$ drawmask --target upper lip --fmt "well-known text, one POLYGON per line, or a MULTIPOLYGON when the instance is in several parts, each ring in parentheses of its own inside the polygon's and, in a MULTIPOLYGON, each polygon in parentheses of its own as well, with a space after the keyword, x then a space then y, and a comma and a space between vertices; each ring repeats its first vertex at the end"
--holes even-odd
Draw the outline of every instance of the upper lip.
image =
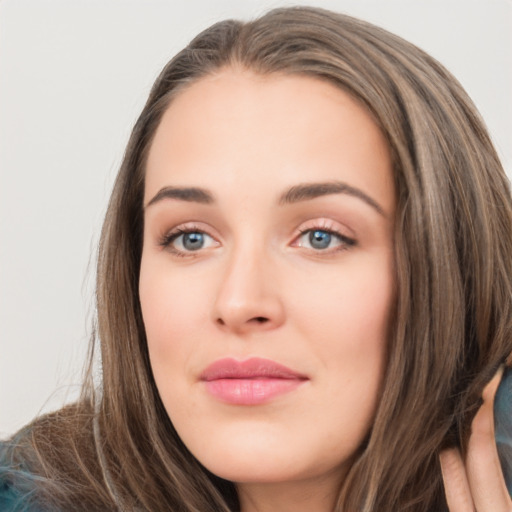
POLYGON ((272 360, 254 357, 243 361, 240 361, 233 358, 225 358, 217 360, 207 367, 200 375, 200 379, 204 381, 210 381, 222 379, 247 379, 264 378, 306 380, 306 376, 272 360))

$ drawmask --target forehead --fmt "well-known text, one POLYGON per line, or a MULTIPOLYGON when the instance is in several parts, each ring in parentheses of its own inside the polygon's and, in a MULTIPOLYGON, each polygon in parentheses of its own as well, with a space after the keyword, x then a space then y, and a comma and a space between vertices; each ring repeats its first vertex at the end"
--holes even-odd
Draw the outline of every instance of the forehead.
POLYGON ((197 184, 210 188, 235 183, 244 183, 246 188, 256 191, 271 183, 278 189, 300 182, 347 180, 352 184, 378 196, 387 212, 393 210, 394 198, 389 149, 385 139, 369 112, 356 100, 347 93, 324 80, 308 76, 279 74, 261 75, 245 70, 227 68, 213 75, 202 78, 179 93, 173 100, 164 115, 156 133, 148 156, 146 182, 146 200, 164 186, 197 184))

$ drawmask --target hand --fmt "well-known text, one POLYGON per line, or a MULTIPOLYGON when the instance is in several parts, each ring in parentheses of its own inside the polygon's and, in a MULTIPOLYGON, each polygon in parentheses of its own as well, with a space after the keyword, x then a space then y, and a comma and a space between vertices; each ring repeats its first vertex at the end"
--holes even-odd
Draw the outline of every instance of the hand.
POLYGON ((512 512, 512 501, 508 493, 502 473, 495 440, 493 409, 494 398, 503 373, 502 367, 485 387, 483 393, 483 402, 472 423, 471 435, 469 440, 466 461, 463 461, 460 452, 457 448, 445 449, 440 455, 440 460, 449 512, 512 512))

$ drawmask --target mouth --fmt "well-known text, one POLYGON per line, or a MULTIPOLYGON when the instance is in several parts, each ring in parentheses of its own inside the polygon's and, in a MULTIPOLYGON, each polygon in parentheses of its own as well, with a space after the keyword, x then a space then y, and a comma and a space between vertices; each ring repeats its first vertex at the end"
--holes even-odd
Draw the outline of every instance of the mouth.
POLYGON ((309 379, 304 375, 271 360, 260 358, 253 358, 243 361, 239 361, 232 358, 225 358, 216 361, 205 369, 199 378, 204 384, 207 392, 222 402, 235 405, 259 405, 270 401, 276 397, 293 391, 309 379))

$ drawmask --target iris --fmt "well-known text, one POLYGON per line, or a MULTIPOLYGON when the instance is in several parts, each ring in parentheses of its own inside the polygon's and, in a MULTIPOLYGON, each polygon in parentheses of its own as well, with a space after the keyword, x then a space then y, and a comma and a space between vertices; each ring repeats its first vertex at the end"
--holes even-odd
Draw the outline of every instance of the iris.
POLYGON ((187 250, 194 251, 202 248, 204 244, 204 237, 203 233, 197 232, 192 232, 188 233, 183 233, 183 247, 187 250))
POLYGON ((312 247, 316 249, 324 249, 330 246, 332 235, 325 231, 318 230, 310 231, 309 237, 309 241, 312 247))

